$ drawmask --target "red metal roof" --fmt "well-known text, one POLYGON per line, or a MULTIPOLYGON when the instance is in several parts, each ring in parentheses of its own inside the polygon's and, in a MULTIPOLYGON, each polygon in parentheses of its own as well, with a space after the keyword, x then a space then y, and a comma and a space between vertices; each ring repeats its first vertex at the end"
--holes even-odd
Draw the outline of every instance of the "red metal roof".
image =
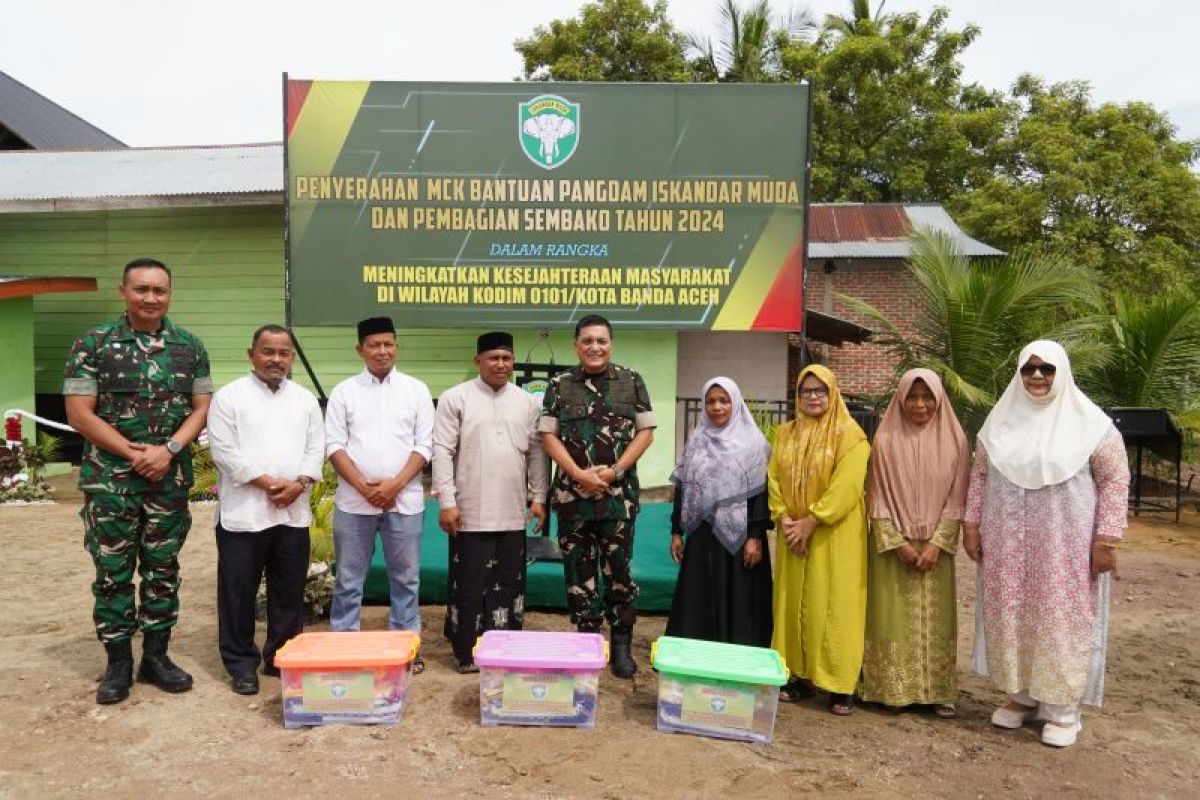
POLYGON ((903 204, 812 204, 810 208, 810 242, 828 243, 906 240, 910 235, 912 226, 903 204))

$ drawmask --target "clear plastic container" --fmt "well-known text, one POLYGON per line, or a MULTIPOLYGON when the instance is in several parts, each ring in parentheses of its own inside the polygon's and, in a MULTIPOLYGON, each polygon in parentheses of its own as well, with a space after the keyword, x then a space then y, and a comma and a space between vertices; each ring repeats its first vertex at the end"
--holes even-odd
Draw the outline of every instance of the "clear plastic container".
POLYGON ((475 646, 474 659, 480 670, 480 702, 481 724, 485 726, 510 725, 552 726, 594 728, 598 698, 599 676, 607 661, 607 645, 600 634, 524 631, 487 631, 475 646))
POLYGON ((409 631, 370 631, 361 632, 305 633, 293 639, 276 654, 275 663, 281 670, 283 715, 285 728, 333 724, 371 724, 394 726, 402 720, 411 673, 411 664, 420 646, 419 636, 409 631))
POLYGON ((658 704, 657 727, 659 731, 686 733, 767 744, 772 740, 774 723, 778 707, 778 687, 787 682, 787 670, 780 655, 771 649, 663 636, 652 645, 652 663, 658 674, 658 704))

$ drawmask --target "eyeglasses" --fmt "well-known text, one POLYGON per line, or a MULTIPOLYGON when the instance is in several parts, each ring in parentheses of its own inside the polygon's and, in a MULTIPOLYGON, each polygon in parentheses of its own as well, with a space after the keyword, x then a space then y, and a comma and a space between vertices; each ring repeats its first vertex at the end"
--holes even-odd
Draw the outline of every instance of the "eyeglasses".
POLYGON ((1028 363, 1020 367, 1019 371, 1022 376, 1028 377, 1033 376, 1035 372, 1039 372, 1044 377, 1050 377, 1054 376, 1056 372, 1056 368, 1054 364, 1045 363, 1038 365, 1034 365, 1028 363))
POLYGON ((797 392, 801 397, 814 398, 820 398, 828 395, 828 388, 813 388, 811 389, 801 389, 797 392))

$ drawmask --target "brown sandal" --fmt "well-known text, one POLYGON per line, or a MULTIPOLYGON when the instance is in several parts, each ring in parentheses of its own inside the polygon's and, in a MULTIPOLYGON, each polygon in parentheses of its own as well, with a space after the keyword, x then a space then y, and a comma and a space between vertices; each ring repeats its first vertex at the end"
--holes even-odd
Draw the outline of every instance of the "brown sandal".
POLYGON ((834 693, 830 695, 830 704, 829 709, 832 714, 839 716, 848 716, 854 713, 855 703, 853 695, 834 693))
POLYGON ((807 682, 800 678, 793 678, 784 685, 780 687, 779 694, 779 699, 784 702, 797 702, 811 697, 815 695, 815 691, 807 682))

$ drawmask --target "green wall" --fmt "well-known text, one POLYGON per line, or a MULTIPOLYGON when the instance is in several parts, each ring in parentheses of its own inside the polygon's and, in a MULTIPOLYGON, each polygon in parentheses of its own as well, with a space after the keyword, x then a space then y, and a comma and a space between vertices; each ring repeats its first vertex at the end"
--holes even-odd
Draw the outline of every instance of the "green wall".
MULTIPOLYGON (((34 412, 34 336, 33 297, 20 297, 0 300, 0 415, 11 408, 34 412)), ((30 420, 23 420, 23 437, 33 440, 34 426, 30 420)), ((0 442, 4 433, 0 430, 0 442)))
MULTIPOLYGON (((170 318, 204 339, 218 387, 243 374, 248 367, 245 352, 254 329, 268 322, 284 323, 283 280, 283 207, 252 206, 85 212, 0 214, 0 274, 96 277, 98 292, 41 295, 33 299, 35 342, 34 379, 37 393, 60 393, 63 363, 73 339, 88 327, 121 314, 123 306, 117 292, 123 263, 140 256, 156 257, 172 267, 174 291, 170 318)), ((665 484, 673 467, 676 394, 676 332, 619 331, 615 343, 615 360, 644 374, 654 404, 660 433, 639 470, 645 486, 665 484)), ((474 340, 482 329, 401 329, 398 368, 427 382, 435 396, 473 373, 474 340)), ((353 328, 299 328, 296 333, 326 393, 340 380, 360 371, 353 328)), ((575 363, 570 330, 554 331, 549 340, 557 363, 575 363)), ((516 330, 517 359, 523 359, 537 337, 534 330, 516 330)), ((541 345, 531 356, 535 362, 549 361, 549 352, 541 345)), ((309 384, 298 362, 297 379, 309 384)))

